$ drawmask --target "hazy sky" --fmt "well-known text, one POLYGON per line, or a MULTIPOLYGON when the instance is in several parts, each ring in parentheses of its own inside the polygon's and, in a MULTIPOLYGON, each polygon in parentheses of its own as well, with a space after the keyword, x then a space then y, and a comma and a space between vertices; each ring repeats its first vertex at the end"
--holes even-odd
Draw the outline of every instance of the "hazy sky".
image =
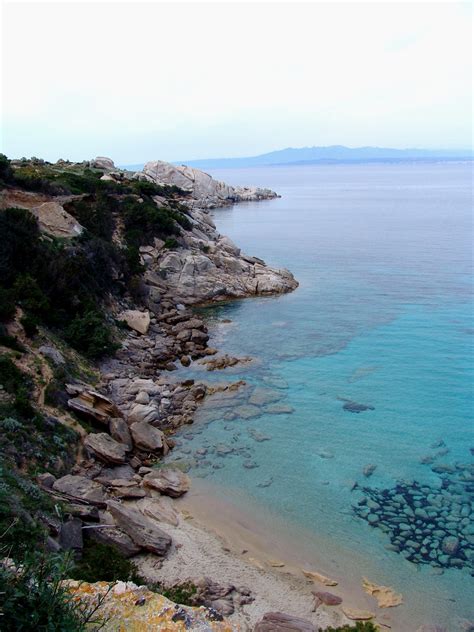
POLYGON ((66 1, 47 3, 4 2, 2 26, 2 151, 12 157, 39 155, 49 160, 67 158, 80 160, 97 155, 110 155, 119 165, 160 158, 167 160, 252 155, 289 146, 340 144, 438 148, 468 148, 472 141, 472 4, 454 2, 349 2, 286 2, 217 3, 107 2, 70 3, 66 1))

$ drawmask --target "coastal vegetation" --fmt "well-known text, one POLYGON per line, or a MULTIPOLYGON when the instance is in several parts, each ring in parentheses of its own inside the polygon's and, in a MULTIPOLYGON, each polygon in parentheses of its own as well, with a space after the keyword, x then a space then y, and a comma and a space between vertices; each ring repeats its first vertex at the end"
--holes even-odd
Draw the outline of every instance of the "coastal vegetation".
MULTIPOLYGON (((37 218, 27 208, 5 208, 0 215, 0 322, 6 323, 14 316, 17 305, 23 312, 23 323, 27 335, 34 336, 38 325, 50 327, 76 349, 89 358, 98 358, 113 353, 116 348, 117 333, 106 309, 107 302, 122 296, 137 284, 137 277, 142 271, 138 247, 152 243, 155 238, 163 239, 169 249, 175 247, 182 228, 190 229, 191 223, 182 206, 174 198, 180 191, 176 186, 163 186, 137 180, 113 181, 101 179, 103 171, 66 163, 52 165, 37 159, 12 162, 0 154, 0 185, 2 189, 18 189, 43 193, 54 197, 69 196, 63 207, 85 229, 76 238, 67 240, 41 233, 37 218), (167 208, 156 205, 151 196, 166 196, 167 208)), ((1 329, 0 334, 11 349, 18 344, 1 329)))

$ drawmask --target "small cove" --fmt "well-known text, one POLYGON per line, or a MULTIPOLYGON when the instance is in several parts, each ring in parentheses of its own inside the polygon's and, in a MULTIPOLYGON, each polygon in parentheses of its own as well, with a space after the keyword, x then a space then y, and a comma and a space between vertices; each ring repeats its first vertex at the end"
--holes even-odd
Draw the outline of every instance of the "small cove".
MULTIPOLYGON (((301 284, 295 293, 275 298, 238 301, 203 310, 210 326, 211 344, 230 355, 255 357, 255 363, 220 372, 206 372, 199 365, 185 371, 185 375, 218 382, 242 379, 268 396, 250 417, 235 415, 233 408, 250 404, 246 395, 222 406, 204 404, 193 427, 182 429, 172 459, 187 461, 198 490, 211 489, 244 510, 261 513, 263 523, 289 533, 300 530, 307 559, 324 565, 326 573, 345 573, 354 583, 366 573, 377 583, 390 585, 405 595, 405 604, 387 612, 401 631, 432 621, 460 631, 462 620, 472 618, 472 579, 467 558, 460 567, 432 565, 429 560, 408 559, 405 545, 394 551, 389 531, 399 538, 389 510, 373 525, 355 511, 368 496, 364 489, 392 490, 401 484, 411 491, 416 481, 434 496, 450 484, 441 498, 446 515, 433 518, 437 528, 453 522, 462 542, 472 543, 462 520, 472 521, 472 448, 474 444, 472 418, 472 327, 471 166, 463 164, 299 167, 224 171, 211 174, 230 183, 269 186, 282 194, 282 199, 215 210, 214 217, 219 230, 233 239, 246 253, 263 257, 269 264, 289 267, 301 284), (358 413, 346 409, 350 403, 369 407, 358 413), (367 477, 363 474, 368 465, 374 469, 367 477)), ((411 534, 422 543, 423 534, 411 534)))

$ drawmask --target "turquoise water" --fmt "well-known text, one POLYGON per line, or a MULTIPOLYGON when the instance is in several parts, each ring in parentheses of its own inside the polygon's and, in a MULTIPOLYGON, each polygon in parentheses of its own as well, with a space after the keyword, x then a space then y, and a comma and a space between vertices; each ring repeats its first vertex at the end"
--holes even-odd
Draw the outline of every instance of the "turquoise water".
POLYGON ((257 184, 278 190, 282 199, 215 210, 214 217, 219 230, 233 239, 246 253, 260 256, 271 264, 289 267, 301 284, 294 293, 277 298, 238 301, 205 310, 214 345, 231 355, 256 357, 256 363, 221 372, 205 373, 196 366, 186 374, 217 381, 243 379, 250 385, 270 389, 270 398, 290 409, 275 415, 269 403, 253 410, 256 416, 247 420, 235 415, 235 407, 248 402, 247 394, 219 409, 210 403, 201 410, 194 428, 184 430, 172 458, 188 462, 192 476, 205 478, 239 503, 256 503, 284 524, 299 526, 314 536, 314 544, 332 541, 331 560, 339 567, 338 552, 357 551, 359 568, 347 571, 355 577, 362 567, 379 583, 388 583, 411 595, 423 593, 423 599, 404 606, 414 623, 435 622, 460 631, 462 620, 472 618, 474 550, 474 475, 471 450, 474 446, 473 404, 472 235, 472 173, 470 164, 281 167, 221 171, 212 174, 233 184, 257 184), (419 486, 425 486, 418 503, 434 513, 414 526, 408 538, 399 528, 401 511, 409 514, 418 505, 393 509, 389 504, 398 484, 406 498, 419 486), (377 520, 366 504, 372 489, 379 506, 377 520), (448 556, 441 548, 447 538, 457 538, 456 550, 448 556), (368 407, 357 414, 343 407, 353 402, 368 407), (425 500, 429 495, 442 504, 435 509, 425 500), (368 465, 373 472, 367 477, 363 471, 368 465))

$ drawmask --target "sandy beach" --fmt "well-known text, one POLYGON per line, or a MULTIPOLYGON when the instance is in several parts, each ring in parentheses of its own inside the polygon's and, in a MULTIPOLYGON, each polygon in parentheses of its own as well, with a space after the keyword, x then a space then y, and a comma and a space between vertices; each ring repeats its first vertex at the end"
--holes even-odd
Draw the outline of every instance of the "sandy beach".
POLYGON ((230 502, 227 502, 217 495, 209 494, 209 488, 200 481, 193 481, 193 490, 174 505, 180 512, 180 522, 177 527, 167 528, 175 544, 166 559, 158 562, 156 556, 140 556, 139 567, 149 578, 169 585, 206 576, 219 583, 229 583, 250 588, 255 599, 253 603, 243 606, 230 619, 243 629, 250 629, 268 611, 280 611, 307 619, 318 628, 353 623, 344 614, 343 609, 372 612, 382 629, 391 629, 397 632, 413 632, 414 628, 407 625, 400 616, 402 608, 378 608, 376 600, 364 592, 362 582, 358 583, 344 574, 344 569, 330 575, 327 566, 316 566, 316 560, 308 554, 303 542, 297 540, 292 543, 280 532, 230 502), (341 606, 319 606, 315 611, 313 591, 323 591, 338 595, 343 599, 341 606), (305 576, 303 571, 312 571, 336 582, 336 586, 329 586, 305 576))

